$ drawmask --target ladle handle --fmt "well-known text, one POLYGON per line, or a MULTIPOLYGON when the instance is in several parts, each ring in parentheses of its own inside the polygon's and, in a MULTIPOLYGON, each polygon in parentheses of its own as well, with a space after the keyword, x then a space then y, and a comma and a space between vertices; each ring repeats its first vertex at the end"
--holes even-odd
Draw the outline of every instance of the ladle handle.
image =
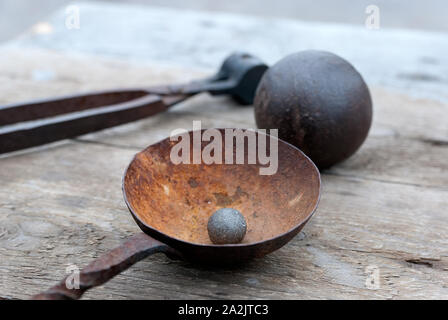
POLYGON ((150 255, 161 252, 166 254, 171 258, 181 258, 180 254, 169 246, 154 239, 144 233, 141 233, 131 237, 118 247, 110 251, 97 259, 79 272, 79 286, 76 282, 76 276, 69 284, 68 277, 64 278, 60 283, 45 291, 32 297, 33 300, 74 300, 78 299, 88 290, 92 288, 103 284, 139 261, 150 255))

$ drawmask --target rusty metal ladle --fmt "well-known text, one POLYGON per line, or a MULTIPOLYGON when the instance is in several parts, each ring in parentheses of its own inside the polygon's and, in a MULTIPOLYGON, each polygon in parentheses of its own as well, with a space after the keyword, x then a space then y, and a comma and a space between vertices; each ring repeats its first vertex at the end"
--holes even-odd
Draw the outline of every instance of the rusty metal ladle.
MULTIPOLYGON (((316 209, 320 194, 320 176, 318 170, 311 160, 295 147, 278 139, 278 171, 272 175, 259 175, 260 164, 174 164, 170 159, 170 152, 175 143, 168 138, 151 146, 136 155, 125 172, 123 180, 124 199, 133 217, 143 232, 131 237, 119 247, 100 257, 80 272, 80 289, 67 289, 65 278, 57 285, 44 292, 33 297, 33 299, 79 299, 86 290, 104 283, 137 262, 154 253, 162 252, 173 258, 186 259, 196 263, 211 264, 235 264, 265 255, 280 248, 293 238, 304 226, 316 209), (247 222, 248 230, 243 242, 238 244, 216 245, 209 240, 206 227, 209 216, 217 209, 223 206, 229 206, 242 212, 247 222)), ((257 142, 266 137, 262 132, 256 132, 257 142)), ((248 148, 244 149, 246 159, 248 155, 248 148)), ((194 134, 189 132, 191 142, 194 134)), ((225 142, 221 150, 225 153, 225 142)), ((223 135, 225 129, 218 129, 223 135)), ((266 150, 270 153, 270 143, 266 150)))

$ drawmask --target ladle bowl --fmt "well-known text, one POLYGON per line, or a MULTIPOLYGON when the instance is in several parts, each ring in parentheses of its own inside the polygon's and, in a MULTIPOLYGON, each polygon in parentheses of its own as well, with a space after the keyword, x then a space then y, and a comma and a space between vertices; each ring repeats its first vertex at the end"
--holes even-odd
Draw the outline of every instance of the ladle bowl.
MULTIPOLYGON (((126 203, 137 223, 144 232, 180 251, 189 259, 206 263, 234 263, 265 255, 281 247, 297 234, 312 215, 318 203, 320 187, 319 173, 314 164, 300 150, 285 142, 278 140, 278 171, 272 175, 261 175, 259 170, 262 166, 259 162, 249 165, 247 160, 242 164, 174 164, 170 159, 171 147, 178 142, 166 139, 149 147, 136 155, 127 169, 123 181, 123 190, 126 203), (207 228, 208 219, 216 210, 223 207, 229 207, 239 210, 245 217, 247 224, 247 233, 241 244, 219 245, 213 244, 208 237, 207 228)), ((244 159, 248 159, 249 148, 244 149, 244 159)), ((265 138, 265 134, 253 132, 258 138, 265 138)), ((193 132, 189 133, 192 151, 193 132)), ((226 152, 224 143, 222 143, 222 155, 226 152)), ((203 149, 209 142, 202 142, 203 149)), ((219 129, 224 137, 225 129, 219 129)))

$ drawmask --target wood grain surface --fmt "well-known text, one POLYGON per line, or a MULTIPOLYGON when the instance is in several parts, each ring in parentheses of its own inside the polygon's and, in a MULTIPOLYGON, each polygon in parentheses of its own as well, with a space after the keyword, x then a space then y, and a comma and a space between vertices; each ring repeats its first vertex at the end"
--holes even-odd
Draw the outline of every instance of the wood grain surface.
MULTIPOLYGON (((105 285, 86 294, 85 299, 204 299, 208 298, 301 299, 356 299, 448 298, 448 214, 448 142, 447 105, 440 102, 413 98, 378 87, 371 87, 374 105, 374 124, 366 143, 352 158, 322 174, 323 189, 321 202, 314 218, 295 239, 281 249, 266 257, 232 269, 211 269, 179 261, 172 261, 162 255, 151 257, 141 262, 105 285), (378 270, 380 282, 376 289, 366 285, 372 270, 378 270)), ((175 107, 166 113, 134 123, 0 158, 0 298, 25 299, 53 285, 64 276, 66 267, 71 264, 83 266, 139 230, 127 210, 121 195, 121 179, 125 168, 135 153, 146 146, 166 137, 175 128, 191 129, 193 120, 202 120, 203 127, 254 127, 253 110, 249 107, 239 107, 226 97, 213 98, 204 94, 175 107)), ((203 76, 203 71, 155 65, 138 66, 108 59, 81 55, 61 55, 51 51, 2 49, 0 53, 0 104, 103 88, 145 86, 183 81, 203 76)))

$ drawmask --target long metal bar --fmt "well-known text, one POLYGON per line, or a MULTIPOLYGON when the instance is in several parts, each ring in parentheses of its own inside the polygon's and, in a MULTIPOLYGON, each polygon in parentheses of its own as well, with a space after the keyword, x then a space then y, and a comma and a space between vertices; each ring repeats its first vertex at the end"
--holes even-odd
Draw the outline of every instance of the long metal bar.
POLYGON ((36 100, 25 104, 21 103, 17 104, 12 104, 0 106, 0 126, 10 125, 16 123, 35 120, 75 112, 92 109, 104 106, 113 105, 140 98, 148 94, 148 91, 141 89, 130 89, 124 90, 113 90, 93 92, 82 94, 64 96, 57 98, 36 100))
POLYGON ((170 96, 164 97, 152 94, 126 102, 110 106, 107 106, 47 119, 35 122, 25 122, 0 128, 0 153, 6 153, 37 146, 56 141, 71 138, 88 133, 93 132, 145 118, 166 110, 169 107, 189 97, 188 95, 170 96))

